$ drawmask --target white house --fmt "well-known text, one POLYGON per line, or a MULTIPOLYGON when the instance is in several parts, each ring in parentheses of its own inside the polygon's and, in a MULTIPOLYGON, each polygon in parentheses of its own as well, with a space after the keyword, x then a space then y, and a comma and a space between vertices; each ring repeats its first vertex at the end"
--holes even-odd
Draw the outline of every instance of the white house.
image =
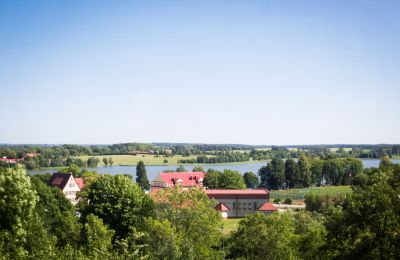
POLYGON ((60 188, 63 192, 67 199, 68 199, 72 202, 71 203, 75 205, 78 201, 76 197, 77 192, 81 190, 71 173, 65 174, 58 173, 54 173, 49 182, 51 186, 60 188))

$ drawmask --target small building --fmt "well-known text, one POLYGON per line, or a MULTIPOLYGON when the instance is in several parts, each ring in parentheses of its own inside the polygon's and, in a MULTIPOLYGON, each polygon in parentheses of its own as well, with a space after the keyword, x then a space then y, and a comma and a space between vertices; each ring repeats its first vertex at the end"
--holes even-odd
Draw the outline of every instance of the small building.
POLYGON ((271 203, 265 202, 267 203, 265 203, 257 210, 260 212, 266 214, 271 214, 278 211, 278 208, 276 207, 271 203))
POLYGON ((76 194, 81 190, 75 179, 71 173, 64 174, 62 173, 54 173, 51 178, 49 182, 50 186, 56 187, 62 190, 67 199, 68 199, 72 202, 71 203, 75 205, 78 202, 76 194))
POLYGON ((172 187, 179 185, 184 188, 197 187, 203 187, 203 181, 205 174, 204 172, 160 172, 151 183, 151 187, 150 191, 153 192, 163 188, 172 187))
POLYGON ((269 202, 269 191, 265 189, 253 189, 255 190, 247 189, 242 190, 235 189, 237 190, 205 190, 205 192, 209 198, 217 201, 219 207, 217 210, 222 209, 222 205, 227 208, 227 217, 230 218, 244 217, 248 214, 252 214, 258 212, 265 204, 269 202), (223 204, 219 206, 219 204, 223 204))
POLYGON ((23 160, 24 159, 12 158, 8 158, 4 156, 3 158, 0 158, 0 161, 7 162, 5 163, 15 164, 23 160))
POLYGON ((223 219, 227 219, 228 217, 228 211, 230 210, 226 205, 221 202, 215 206, 214 209, 220 212, 223 219))

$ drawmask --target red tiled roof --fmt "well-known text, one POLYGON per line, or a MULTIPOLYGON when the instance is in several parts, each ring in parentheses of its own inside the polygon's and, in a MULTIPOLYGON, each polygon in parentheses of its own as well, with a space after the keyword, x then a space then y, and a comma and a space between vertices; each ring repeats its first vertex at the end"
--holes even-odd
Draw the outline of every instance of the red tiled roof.
POLYGON ((277 207, 276 207, 271 203, 265 202, 267 203, 265 203, 257 210, 260 211, 276 211, 278 210, 277 207))
POLYGON ((84 180, 81 178, 75 178, 75 181, 79 188, 82 190, 85 186, 84 180))
POLYGON ((170 172, 166 173, 161 173, 155 178, 154 182, 162 181, 166 183, 169 186, 173 186, 177 184, 179 184, 185 187, 197 186, 201 186, 204 178, 205 173, 203 172, 170 172))
POLYGON ((218 211, 228 211, 230 210, 226 205, 221 202, 219 204, 214 207, 214 209, 216 209, 218 211))
POLYGON ((269 191, 265 189, 253 189, 255 190, 249 189, 220 189, 218 190, 207 190, 205 191, 207 195, 268 195, 269 193, 269 191))

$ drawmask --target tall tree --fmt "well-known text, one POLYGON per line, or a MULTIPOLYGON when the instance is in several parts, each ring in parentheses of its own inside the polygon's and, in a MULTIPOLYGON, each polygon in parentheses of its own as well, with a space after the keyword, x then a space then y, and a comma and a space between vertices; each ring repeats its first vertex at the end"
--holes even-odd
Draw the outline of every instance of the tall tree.
POLYGON ((206 174, 204 178, 203 184, 206 188, 211 189, 217 189, 220 187, 219 183, 221 172, 217 171, 213 169, 209 169, 206 174))
POLYGON ((267 166, 262 167, 259 171, 259 175, 261 179, 261 186, 269 189, 274 190, 280 189, 284 187, 285 183, 284 162, 280 159, 272 159, 267 165, 267 166))
POLYGON ((310 164, 308 158, 304 156, 300 156, 299 160, 298 161, 298 165, 300 176, 298 183, 303 187, 309 187, 311 184, 311 179, 310 164))
POLYGON ((256 174, 252 172, 246 172, 243 176, 243 178, 245 182, 247 188, 249 188, 253 189, 258 187, 259 185, 259 180, 256 174))
POLYGON ((176 172, 187 172, 186 168, 181 165, 180 166, 176 168, 176 172))
POLYGON ((105 166, 108 166, 108 159, 105 157, 103 157, 103 162, 105 166))
POLYGON ((113 161, 112 157, 109 157, 108 162, 110 166, 112 166, 114 162, 113 161))
POLYGON ((136 183, 144 190, 149 190, 150 188, 150 184, 148 180, 146 171, 145 166, 143 161, 139 161, 136 168, 136 183))
POLYGON ((286 188, 294 188, 297 180, 299 179, 299 168, 296 162, 292 159, 287 159, 285 162, 285 174, 286 184, 286 188))

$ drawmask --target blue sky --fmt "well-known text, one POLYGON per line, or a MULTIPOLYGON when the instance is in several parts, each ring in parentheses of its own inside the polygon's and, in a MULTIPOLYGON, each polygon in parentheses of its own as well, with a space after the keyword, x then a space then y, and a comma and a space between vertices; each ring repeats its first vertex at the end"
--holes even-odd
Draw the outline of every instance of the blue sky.
POLYGON ((336 1, 213 1, 0 1, 0 84, 2 120, 0 131, 0 143, 90 143, 157 142, 239 143, 254 144, 400 143, 400 50, 400 1, 336 1))

